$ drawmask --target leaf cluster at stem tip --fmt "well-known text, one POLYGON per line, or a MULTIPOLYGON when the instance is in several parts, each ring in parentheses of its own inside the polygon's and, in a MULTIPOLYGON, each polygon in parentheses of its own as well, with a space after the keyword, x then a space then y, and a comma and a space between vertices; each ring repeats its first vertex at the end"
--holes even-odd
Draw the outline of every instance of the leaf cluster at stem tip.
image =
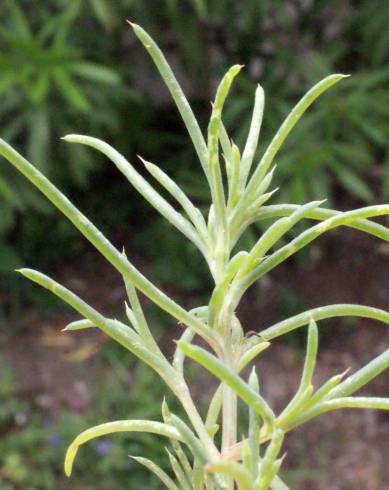
POLYGON ((282 447, 286 433, 324 412, 342 408, 360 408, 389 409, 389 398, 352 396, 357 391, 389 366, 389 348, 353 374, 346 372, 334 376, 317 388, 312 384, 319 344, 318 322, 328 318, 351 316, 368 318, 389 324, 389 312, 365 305, 337 304, 318 307, 266 327, 252 335, 246 335, 235 312, 243 295, 253 283, 327 231, 340 226, 350 227, 388 241, 389 229, 369 219, 389 214, 389 205, 377 205, 344 212, 322 207, 324 200, 301 204, 267 204, 275 191, 271 186, 275 168, 274 161, 284 141, 303 114, 321 94, 346 76, 339 74, 330 75, 313 86, 292 109, 259 159, 257 152, 265 101, 264 88, 257 86, 249 132, 242 151, 232 140, 222 120, 224 106, 242 65, 233 65, 221 80, 213 102, 206 137, 201 129, 188 101, 163 54, 153 39, 139 25, 131 24, 135 34, 150 55, 174 101, 185 125, 204 173, 204 182, 209 188, 210 203, 207 213, 203 213, 173 179, 159 166, 140 157, 147 171, 160 187, 152 185, 131 162, 108 144, 94 137, 72 134, 62 138, 67 143, 84 145, 105 155, 143 198, 198 249, 208 266, 213 282, 209 303, 187 311, 141 273, 54 184, 6 142, 0 139, 0 154, 46 196, 122 276, 128 299, 124 307, 125 319, 119 320, 106 317, 66 287, 41 272, 26 268, 18 270, 22 275, 61 298, 79 314, 80 318, 63 328, 66 333, 96 327, 116 341, 156 372, 181 404, 181 416, 170 411, 165 401, 162 405, 162 421, 138 420, 121 420, 107 423, 85 430, 70 445, 65 458, 65 473, 70 476, 79 447, 92 439, 116 432, 144 432, 156 434, 168 440, 169 473, 147 458, 134 456, 135 461, 145 466, 170 490, 250 490, 285 489, 289 488, 279 474, 284 458, 282 447), (261 389, 261 382, 254 367, 247 381, 243 370, 270 345, 275 338, 301 327, 307 327, 307 349, 300 383, 295 394, 279 414, 274 412, 261 389), (146 296, 184 328, 171 362, 160 349, 149 322, 144 313, 139 293, 146 296), (202 415, 192 396, 186 380, 185 359, 190 358, 214 376, 219 383, 209 402, 206 416, 202 415), (238 250, 236 246, 240 237, 252 223, 266 218, 273 220, 250 250, 238 250), (248 414, 248 426, 243 437, 237 433, 238 422, 243 408, 248 414), (290 231, 305 224, 306 220, 318 221, 290 239, 290 231), (201 346, 193 343, 196 338, 202 339, 201 346))

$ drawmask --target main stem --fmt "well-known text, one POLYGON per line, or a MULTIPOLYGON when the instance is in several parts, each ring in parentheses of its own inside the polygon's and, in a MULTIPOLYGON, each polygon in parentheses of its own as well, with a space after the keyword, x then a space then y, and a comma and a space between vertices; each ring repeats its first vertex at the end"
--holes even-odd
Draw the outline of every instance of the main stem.
MULTIPOLYGON (((223 382, 222 389, 223 396, 222 401, 222 431, 221 452, 222 456, 228 453, 230 449, 236 444, 237 436, 237 394, 223 382)), ((230 232, 227 218, 223 223, 218 223, 215 229, 216 234, 214 242, 215 249, 214 264, 214 274, 216 285, 223 280, 230 254, 230 232)), ((212 327, 218 330, 222 335, 222 352, 219 354, 227 366, 234 371, 236 371, 232 343, 232 316, 229 309, 226 315, 220 314, 225 307, 223 303, 221 307, 215 316, 216 322, 212 327)), ((225 485, 226 490, 234 490, 235 485, 233 476, 225 476, 225 485)))
MULTIPOLYGON (((223 384, 223 394, 222 417, 222 454, 227 453, 231 447, 235 445, 237 437, 237 396, 235 392, 225 384, 223 384)), ((236 368, 234 364, 231 342, 230 330, 226 335, 224 362, 229 368, 235 371, 236 368)), ((234 490, 234 478, 227 478, 226 481, 228 490, 234 490)))

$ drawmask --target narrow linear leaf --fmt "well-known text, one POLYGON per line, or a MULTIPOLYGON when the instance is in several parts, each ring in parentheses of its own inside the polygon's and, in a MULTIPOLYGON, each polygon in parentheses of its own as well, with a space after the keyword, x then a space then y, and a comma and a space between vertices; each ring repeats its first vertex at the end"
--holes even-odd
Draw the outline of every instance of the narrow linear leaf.
POLYGON ((174 414, 171 414, 170 423, 177 429, 181 436, 181 438, 190 449, 193 455, 196 459, 202 463, 206 463, 206 456, 203 450, 200 442, 195 435, 187 425, 178 417, 174 414))
POLYGON ((232 151, 231 166, 232 164, 231 172, 231 176, 228 183, 228 200, 227 207, 229 212, 232 212, 240 196, 239 185, 240 172, 241 158, 240 154, 239 149, 234 143, 232 146, 232 151))
POLYGON ((312 380, 316 361, 318 346, 318 330, 317 325, 313 319, 309 323, 307 344, 307 348, 303 372, 299 386, 295 395, 290 402, 277 419, 277 423, 281 426, 296 415, 303 405, 307 403, 313 393, 312 380))
POLYGON ((239 180, 239 187, 241 191, 243 191, 246 183, 255 154, 258 145, 258 141, 261 127, 264 109, 264 104, 265 100, 263 88, 258 84, 255 94, 255 99, 253 113, 248 136, 241 160, 241 172, 239 180))
POLYGON ((343 373, 339 374, 332 377, 328 380, 316 391, 308 402, 308 403, 304 405, 304 410, 308 410, 327 397, 327 394, 336 386, 341 382, 345 375, 346 371, 343 373))
POLYGON ((70 331, 75 331, 96 327, 94 323, 87 319, 81 319, 83 320, 78 320, 70 323, 63 328, 62 330, 63 332, 70 331))
POLYGON ((189 481, 191 481, 193 476, 193 472, 192 467, 190 463, 186 454, 179 443, 177 441, 173 441, 173 445, 174 451, 180 464, 183 469, 188 480, 189 481))
POLYGON ((152 461, 146 458, 130 456, 133 459, 144 466, 157 476, 164 485, 170 490, 179 490, 178 486, 174 482, 164 470, 163 470, 156 464, 152 461))
POLYGON ((149 326, 147 322, 135 288, 133 284, 124 278, 125 285, 128 298, 130 302, 132 309, 128 311, 126 308, 127 314, 131 320, 131 317, 135 328, 140 336, 145 342, 150 349, 152 351, 158 354, 162 354, 157 343, 154 338, 150 330, 149 326))
POLYGON ((61 95, 73 106, 78 109, 82 111, 90 111, 90 105, 88 100, 79 86, 73 80, 64 69, 57 68, 53 73, 53 77, 61 92, 61 95))
POLYGON ((270 470, 269 475, 270 489, 271 487, 271 485, 275 477, 278 473, 280 469, 285 458, 286 454, 284 454, 281 458, 277 459, 273 464, 270 470))
POLYGON ((200 347, 191 345, 179 340, 178 344, 179 348, 185 352, 187 356, 195 360, 227 385, 244 401, 263 418, 266 424, 271 427, 273 424, 275 416, 272 410, 261 396, 253 391, 237 374, 224 365, 221 361, 211 354, 200 347))
POLYGON ((209 305, 209 324, 212 328, 216 328, 216 313, 220 312, 223 301, 226 294, 231 281, 247 257, 248 256, 247 252, 243 251, 237 253, 230 261, 225 271, 224 276, 222 280, 215 288, 212 294, 209 305))
POLYGON ((270 342, 264 341, 259 338, 259 342, 254 345, 247 350, 241 357, 238 362, 237 369, 238 373, 239 372, 245 368, 252 360, 266 349, 271 345, 270 342))
POLYGON ((272 140, 256 169, 249 183, 244 196, 244 201, 250 198, 250 196, 270 167, 275 156, 290 132, 310 105, 324 92, 339 81, 348 76, 347 75, 339 74, 333 74, 323 79, 308 91, 292 110, 284 121, 272 140))
POLYGON ((171 466, 176 477, 180 485, 180 489, 183 490, 191 490, 190 485, 190 483, 185 474, 185 473, 180 464, 173 454, 170 453, 170 451, 166 450, 168 454, 171 466))
POLYGON ((83 78, 90 80, 94 82, 101 83, 111 86, 119 85, 121 81, 121 78, 118 72, 112 69, 108 68, 103 65, 86 61, 76 62, 70 65, 70 69, 74 74, 78 75, 83 78))
POLYGON ((65 458, 65 473, 68 477, 71 475, 73 463, 80 446, 93 439, 117 432, 133 432, 152 433, 177 440, 181 440, 180 435, 174 427, 163 423, 145 420, 120 420, 99 425, 89 429, 81 433, 73 440, 68 449, 65 458))
POLYGON ((275 164, 272 169, 266 174, 264 178, 259 185, 256 191, 256 196, 253 201, 255 203, 255 199, 259 199, 259 197, 266 192, 270 185, 273 179, 274 174, 277 167, 275 164))
POLYGON ((138 322, 132 310, 126 301, 125 302, 125 307, 126 315, 129 321, 131 326, 139 333, 139 327, 138 322))
POLYGON ((106 318, 91 307, 71 291, 42 273, 29 269, 22 269, 18 271, 32 281, 47 289, 71 306, 83 316, 120 344, 153 368, 162 378, 172 390, 175 393, 177 393, 178 383, 175 371, 161 354, 155 354, 146 348, 142 343, 138 335, 127 326, 116 320, 111 320, 106 318))
POLYGON ((317 238, 327 231, 334 228, 348 224, 358 219, 385 215, 389 214, 389 205, 376 205, 345 212, 330 218, 310 228, 299 235, 289 243, 275 252, 271 255, 259 265, 253 269, 251 273, 246 275, 238 286, 238 292, 235 297, 240 297, 246 289, 258 279, 317 238))
POLYGON ((294 419, 300 413, 304 410, 303 409, 312 396, 313 390, 313 386, 309 385, 303 390, 298 392, 277 419, 277 427, 283 428, 287 425, 289 421, 294 419))
POLYGON ((316 321, 328 318, 348 316, 367 318, 375 319, 383 322, 389 325, 389 313, 383 310, 376 308, 367 306, 350 304, 336 304, 315 308, 307 311, 280 322, 260 332, 261 337, 267 340, 271 340, 295 329, 308 324, 312 319, 316 321))
POLYGON ((229 91, 234 78, 238 74, 242 67, 239 65, 233 65, 227 72, 220 83, 217 90, 208 129, 208 148, 211 192, 213 201, 216 219, 216 223, 221 226, 219 236, 223 237, 223 231, 226 232, 226 205, 224 193, 223 182, 219 159, 219 130, 221 122, 221 115, 224 103, 229 91))
POLYGON ((332 400, 328 400, 318 404, 310 410, 297 417, 286 426, 285 430, 290 430, 300 425, 321 414, 332 410, 348 408, 361 409, 389 410, 389 398, 369 397, 346 397, 332 400))
POLYGON ((239 490, 252 490, 251 482, 250 473, 240 464, 234 461, 221 461, 216 463, 210 464, 206 466, 206 470, 211 473, 221 473, 234 478, 238 486, 239 490))
POLYGON ((267 490, 274 476, 272 471, 273 465, 281 449, 282 444, 284 437, 284 430, 276 429, 268 446, 262 461, 258 478, 254 485, 254 490, 267 490))
POLYGON ((217 423, 220 413, 222 405, 223 397, 223 386, 221 383, 216 390, 212 398, 208 408, 206 419, 206 426, 209 431, 213 429, 218 425, 217 423))
MULTIPOLYGON (((220 412, 222 405, 222 384, 220 384, 211 400, 208 410, 206 420, 206 424, 207 428, 211 428, 217 426, 216 422, 217 422, 220 412)), ((270 342, 266 342, 262 340, 258 337, 258 342, 248 349, 242 356, 238 362, 237 367, 237 373, 241 372, 254 358, 270 346, 270 342)))
POLYGON ((206 176, 209 177, 209 170, 207 146, 197 121, 189 104, 183 92, 172 71, 163 54, 153 39, 138 25, 130 23, 133 28, 136 35, 145 47, 152 58, 173 98, 175 102, 191 138, 206 176))
POLYGON ((343 408, 361 408, 368 409, 389 410, 389 398, 369 397, 346 397, 344 398, 339 398, 332 400, 325 401, 318 406, 319 411, 328 411, 343 408))
MULTIPOLYGON (((270 191, 259 196, 249 207, 247 211, 248 216, 249 215, 257 210, 273 196, 279 189, 279 187, 278 187, 270 191)), ((234 244, 239 236, 239 235, 233 240, 234 244)), ((238 230, 238 234, 239 232, 241 230, 238 230)))
POLYGON ((277 476, 275 476, 270 485, 271 490, 290 490, 290 488, 277 476))
POLYGON ((68 135, 62 138, 66 142, 82 144, 93 148, 99 151, 112 161, 119 170, 142 196, 168 221, 180 231, 201 250, 205 251, 197 233, 191 224, 179 213, 151 186, 119 152, 106 143, 96 138, 80 135, 68 135))
MULTIPOLYGON (((185 358, 185 354, 177 345, 174 355, 172 364, 175 369, 182 374, 183 374, 183 370, 185 358)), ((185 329, 181 336, 180 340, 181 340, 187 343, 191 343, 195 335, 194 331, 188 328, 186 329, 185 329)))
MULTIPOLYGON (((172 445, 173 449, 184 472, 189 482, 192 477, 192 469, 187 457, 178 441, 171 439, 170 441, 172 445)), ((175 426, 177 425, 173 423, 173 418, 166 401, 165 396, 162 405, 162 414, 164 423, 175 426)))
POLYGON ((225 157, 228 162, 232 163, 233 158, 232 149, 232 145, 226 129, 221 119, 219 127, 219 138, 222 149, 225 157))
MULTIPOLYGON (((290 205, 282 204, 280 205, 276 205, 266 206, 256 210, 254 215, 250 219, 250 223, 259 220, 291 215, 296 209, 300 207, 299 205, 290 205)), ((389 240, 389 228, 377 223, 364 219, 358 219, 350 223, 345 224, 345 226, 363 231, 384 240, 389 240)), ((336 210, 320 208, 306 210, 305 217, 307 218, 321 221, 340 214, 342 213, 336 210)))
POLYGON ((305 389, 312 384, 312 380, 316 363, 319 336, 318 335, 318 328, 316 323, 314 319, 312 319, 309 324, 308 331, 307 348, 303 372, 300 385, 298 391, 301 392, 305 389))
POLYGON ((328 395, 330 399, 341 397, 346 397, 352 394, 361 388, 389 367, 389 348, 387 350, 356 372, 332 389, 328 395))
POLYGON ((200 211, 194 205, 187 196, 181 189, 165 172, 155 165, 139 157, 142 161, 149 172, 177 201, 182 207, 196 228, 204 242, 207 243, 208 239, 208 232, 205 221, 200 211))
POLYGON ((315 201, 306 204, 296 211, 289 217, 283 217, 270 226, 253 247, 237 275, 237 279, 242 277, 251 271, 253 262, 263 257, 279 240, 283 236, 297 223, 304 217, 304 213, 306 209, 313 209, 319 206, 324 201, 315 201))

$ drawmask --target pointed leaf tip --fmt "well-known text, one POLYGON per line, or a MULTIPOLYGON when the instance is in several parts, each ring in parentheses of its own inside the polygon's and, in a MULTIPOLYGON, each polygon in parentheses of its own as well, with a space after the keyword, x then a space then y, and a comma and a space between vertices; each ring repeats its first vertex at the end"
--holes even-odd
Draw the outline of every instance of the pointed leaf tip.
POLYGON ((69 134, 62 137, 60 138, 63 140, 67 142, 73 143, 71 142, 77 142, 77 135, 73 134, 69 134))
POLYGON ((15 269, 15 271, 21 274, 25 277, 29 278, 31 277, 31 273, 34 272, 32 269, 26 268, 18 268, 20 269, 15 269))
POLYGON ((68 478, 71 476, 73 464, 75 458, 78 451, 78 446, 73 444, 71 444, 68 448, 65 457, 64 468, 65 474, 68 478))
POLYGON ((87 319, 83 319, 75 321, 74 321, 65 326, 61 331, 64 332, 75 331, 92 328, 97 327, 94 323, 87 319))
POLYGON ((142 162, 145 167, 147 168, 148 164, 150 167, 151 163, 149 162, 140 155, 138 154, 136 155, 138 159, 142 162))

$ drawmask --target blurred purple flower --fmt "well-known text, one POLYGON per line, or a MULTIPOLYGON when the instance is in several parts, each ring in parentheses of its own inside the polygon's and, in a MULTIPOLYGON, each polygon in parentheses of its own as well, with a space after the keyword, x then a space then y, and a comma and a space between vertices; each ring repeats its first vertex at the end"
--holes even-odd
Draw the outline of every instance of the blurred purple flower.
POLYGON ((104 439, 100 439, 96 444, 96 450, 99 454, 104 455, 105 455, 109 452, 112 445, 112 441, 110 439, 102 438, 104 439))
POLYGON ((54 447, 58 447, 61 443, 61 437, 57 435, 52 435, 51 437, 50 435, 49 441, 50 445, 54 447))

